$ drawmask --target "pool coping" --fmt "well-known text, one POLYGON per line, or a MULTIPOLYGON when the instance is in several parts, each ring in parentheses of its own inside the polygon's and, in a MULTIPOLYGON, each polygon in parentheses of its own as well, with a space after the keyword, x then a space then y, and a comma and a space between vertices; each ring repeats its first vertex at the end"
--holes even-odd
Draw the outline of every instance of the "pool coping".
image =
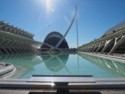
POLYGON ((125 65, 125 58, 124 57, 116 56, 108 55, 97 53, 93 53, 83 52, 77 51, 78 54, 82 54, 86 55, 93 56, 97 57, 111 60, 116 61, 118 61, 120 63, 124 63, 125 65))
POLYGON ((69 85, 66 87, 63 86, 61 82, 58 88, 58 84, 57 86, 52 86, 52 83, 50 82, 46 82, 40 81, 42 82, 30 81, 30 82, 26 79, 21 80, 19 79, 15 79, 11 80, 13 79, 7 80, 0 80, 0 89, 56 89, 60 88, 65 89, 67 88, 72 90, 79 89, 83 89, 92 90, 90 89, 97 90, 107 89, 110 90, 114 89, 117 90, 125 90, 125 79, 120 79, 118 78, 114 79, 116 78, 106 79, 96 78, 95 81, 95 83, 86 82, 80 83, 74 82, 76 83, 72 82, 67 84, 69 85))

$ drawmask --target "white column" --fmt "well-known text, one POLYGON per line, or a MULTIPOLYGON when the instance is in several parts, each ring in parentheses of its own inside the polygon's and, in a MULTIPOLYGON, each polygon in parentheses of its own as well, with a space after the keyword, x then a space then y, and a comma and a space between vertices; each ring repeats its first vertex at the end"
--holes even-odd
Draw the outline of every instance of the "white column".
POLYGON ((120 40, 119 41, 117 37, 115 40, 115 41, 114 45, 110 51, 109 54, 112 54, 118 47, 120 45, 125 41, 125 36, 122 36, 120 40))
POLYGON ((91 51, 93 50, 95 45, 93 44, 89 51, 89 52, 93 52, 91 51))
POLYGON ((102 43, 100 42, 96 51, 97 52, 98 52, 100 48, 102 43))
POLYGON ((95 44, 95 46, 92 51, 93 52, 98 48, 98 44, 95 44))
POLYGON ((111 42, 112 42, 113 39, 109 39, 111 40, 106 40, 105 45, 101 52, 102 53, 109 47, 111 42))

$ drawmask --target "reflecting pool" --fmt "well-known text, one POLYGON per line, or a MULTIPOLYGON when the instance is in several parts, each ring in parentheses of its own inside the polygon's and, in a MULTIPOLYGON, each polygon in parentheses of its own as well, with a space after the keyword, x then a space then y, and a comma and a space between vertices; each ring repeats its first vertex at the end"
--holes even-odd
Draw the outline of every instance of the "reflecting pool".
POLYGON ((101 58, 97 58, 97 57, 80 54, 81 55, 75 54, 70 54, 66 53, 64 54, 51 54, 33 55, 29 54, 11 55, 1 55, 0 58, 0 62, 5 62, 11 64, 13 64, 16 68, 16 69, 15 73, 8 79, 13 78, 19 78, 23 79, 32 77, 32 75, 93 75, 93 77, 98 78, 121 78, 125 77, 125 63, 123 63, 111 60, 101 58))

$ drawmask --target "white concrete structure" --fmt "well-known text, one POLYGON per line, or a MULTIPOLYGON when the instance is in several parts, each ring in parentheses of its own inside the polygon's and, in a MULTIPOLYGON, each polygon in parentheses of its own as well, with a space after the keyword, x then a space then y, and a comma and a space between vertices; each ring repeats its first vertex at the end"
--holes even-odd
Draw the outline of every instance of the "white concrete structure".
POLYGON ((13 53, 29 53, 34 52, 33 44, 34 45, 39 45, 42 43, 35 41, 34 41, 33 37, 34 35, 23 30, 19 29, 18 28, 5 23, 1 21, 0 22, 0 54, 4 54, 8 53, 6 54, 13 53))
POLYGON ((104 53, 112 54, 115 53, 125 53, 125 22, 122 23, 117 25, 110 29, 100 38, 91 42, 80 47, 81 52, 82 51, 89 52, 104 53))

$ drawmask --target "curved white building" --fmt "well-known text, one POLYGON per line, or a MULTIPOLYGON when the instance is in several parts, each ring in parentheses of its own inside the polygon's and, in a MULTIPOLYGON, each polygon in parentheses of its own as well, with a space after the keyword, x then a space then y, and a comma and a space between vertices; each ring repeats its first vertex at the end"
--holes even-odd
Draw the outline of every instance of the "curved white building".
MULTIPOLYGON (((45 50, 43 51, 48 50, 49 50, 56 46, 59 42, 64 36, 57 32, 52 32, 48 34, 45 39, 41 47, 41 50, 45 50)), ((64 38, 63 41, 61 43, 58 47, 58 49, 68 49, 69 47, 67 42, 64 38)))
POLYGON ((0 54, 17 53, 30 53, 35 51, 34 46, 35 45, 41 44, 39 43, 41 42, 34 41, 33 37, 34 35, 26 31, 22 30, 18 28, 8 24, 1 21, 0 22, 0 54))
POLYGON ((125 53, 125 22, 123 22, 113 27, 107 31, 106 32, 102 37, 91 42, 80 47, 81 52, 82 51, 89 52, 96 52, 109 54, 118 53, 125 53))

